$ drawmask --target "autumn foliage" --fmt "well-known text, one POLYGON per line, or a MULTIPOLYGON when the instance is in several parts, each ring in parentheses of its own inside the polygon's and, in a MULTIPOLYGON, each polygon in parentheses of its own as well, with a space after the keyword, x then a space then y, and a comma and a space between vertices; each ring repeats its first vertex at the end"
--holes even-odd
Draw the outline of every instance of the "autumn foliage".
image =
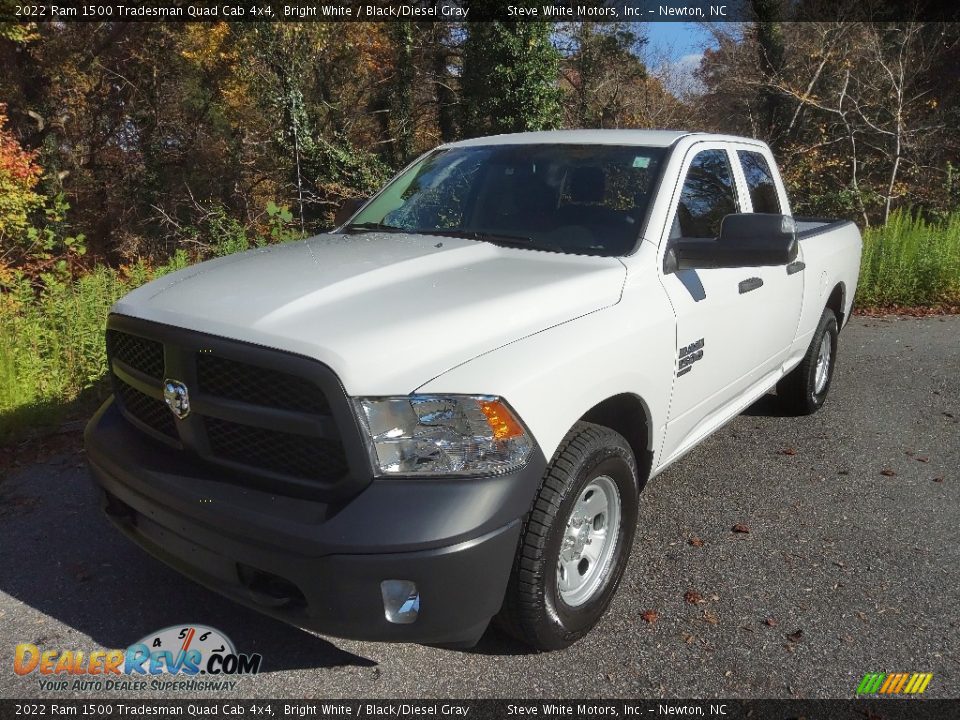
POLYGON ((6 105, 0 103, 0 238, 8 237, 24 231, 28 225, 30 213, 42 204, 42 197, 35 191, 43 171, 36 162, 37 152, 25 151, 7 127, 6 105))

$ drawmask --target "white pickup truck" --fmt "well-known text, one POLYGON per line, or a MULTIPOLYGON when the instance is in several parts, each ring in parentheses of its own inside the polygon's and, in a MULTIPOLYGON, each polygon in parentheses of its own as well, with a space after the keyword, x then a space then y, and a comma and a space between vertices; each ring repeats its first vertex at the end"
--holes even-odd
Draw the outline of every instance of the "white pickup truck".
POLYGON ((342 637, 469 646, 477 641, 495 615, 505 629, 538 649, 561 649, 586 634, 610 604, 633 544, 639 497, 645 483, 774 387, 785 411, 811 414, 825 402, 835 365, 839 331, 851 314, 862 241, 852 222, 794 219, 770 150, 757 140, 684 132, 607 130, 528 133, 474 139, 442 146, 416 160, 330 234, 201 263, 139 287, 116 304, 108 321, 107 342, 114 393, 90 422, 85 436, 89 461, 108 515, 127 535, 156 556, 210 588, 294 624, 342 637))

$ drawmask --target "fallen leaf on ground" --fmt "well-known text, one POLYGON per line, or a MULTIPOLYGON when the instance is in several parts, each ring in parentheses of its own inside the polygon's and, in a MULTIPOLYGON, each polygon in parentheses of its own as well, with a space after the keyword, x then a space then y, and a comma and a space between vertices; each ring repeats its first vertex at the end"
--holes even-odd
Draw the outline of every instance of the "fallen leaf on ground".
POLYGON ((933 477, 933 482, 937 482, 940 483, 944 482, 944 478, 942 477, 935 477, 934 479, 933 477))
POLYGON ((655 610, 649 609, 642 613, 641 618, 649 624, 654 624, 659 618, 659 613, 655 610))
POLYGON ((93 576, 85 565, 81 563, 77 563, 72 566, 73 573, 75 578, 78 582, 86 582, 93 576))
POLYGON ((693 590, 688 590, 684 595, 684 600, 689 604, 695 604, 703 602, 702 596, 697 592, 693 590))
POLYGON ((772 617, 768 617, 763 621, 765 625, 766 625, 770 627, 775 627, 778 625, 778 621, 772 617))
POLYGON ((790 456, 794 456, 797 454, 797 450, 793 448, 788 447, 780 450, 780 454, 790 456))
POLYGON ((704 541, 697 536, 693 536, 688 540, 688 544, 694 547, 701 547, 704 545, 704 541))
POLYGON ((709 610, 705 610, 703 616, 704 621, 710 624, 715 625, 719 623, 719 619, 717 615, 709 610))
POLYGON ((749 527, 745 524, 737 523, 731 528, 732 532, 746 534, 751 532, 749 527))
POLYGON ((930 462, 929 461, 929 457, 923 456, 918 456, 914 458, 919 462, 926 463, 930 462))
POLYGON ((894 470, 890 469, 884 469, 880 471, 880 474, 888 477, 892 477, 897 475, 897 474, 894 470))
POLYGON ((792 642, 798 642, 802 639, 803 635, 802 629, 799 629, 785 637, 792 642))

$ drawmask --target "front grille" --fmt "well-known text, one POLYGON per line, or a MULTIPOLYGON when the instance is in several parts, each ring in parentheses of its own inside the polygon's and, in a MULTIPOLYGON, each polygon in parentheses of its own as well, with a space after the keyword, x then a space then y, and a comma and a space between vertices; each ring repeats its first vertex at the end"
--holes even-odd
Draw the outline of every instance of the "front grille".
POLYGON ((112 329, 107 331, 107 347, 109 356, 113 359, 121 361, 128 366, 152 378, 163 379, 164 375, 164 366, 163 345, 157 341, 117 331, 112 329))
POLYGON ((337 443, 310 436, 266 430, 210 417, 205 422, 211 450, 217 456, 229 461, 290 475, 296 477, 332 481, 344 475, 347 469, 342 447, 337 443))
MULTIPOLYGON (((244 477, 261 478, 273 491, 282 492, 286 486, 295 494, 310 486, 336 493, 351 482, 346 454, 333 413, 330 393, 334 393, 343 413, 347 400, 334 374, 319 363, 285 353, 174 328, 121 318, 112 322, 107 334, 109 358, 124 363, 113 365, 113 383, 118 404, 125 415, 164 438, 174 439, 190 456, 243 472, 244 477), (162 388, 166 377, 185 383, 190 395, 191 413, 177 420, 162 398, 162 388)), ((236 472, 221 477, 236 477, 236 472)))
POLYGON ((325 396, 319 387, 304 379, 285 373, 207 354, 200 354, 197 358, 198 387, 204 394, 265 406, 308 413, 328 414, 329 407, 325 396))
POLYGON ((114 384, 122 407, 131 415, 142 423, 163 435, 177 441, 178 437, 175 419, 164 401, 151 397, 117 379, 114 384))

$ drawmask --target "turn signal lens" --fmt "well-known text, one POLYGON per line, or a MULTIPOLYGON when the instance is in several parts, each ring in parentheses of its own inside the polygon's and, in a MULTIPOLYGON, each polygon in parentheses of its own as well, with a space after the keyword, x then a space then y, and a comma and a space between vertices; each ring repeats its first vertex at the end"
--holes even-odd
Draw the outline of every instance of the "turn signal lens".
POLYGON ((479 402, 481 410, 486 417, 488 423, 493 432, 494 439, 503 440, 524 435, 524 431, 509 409, 499 400, 483 401, 479 402))

